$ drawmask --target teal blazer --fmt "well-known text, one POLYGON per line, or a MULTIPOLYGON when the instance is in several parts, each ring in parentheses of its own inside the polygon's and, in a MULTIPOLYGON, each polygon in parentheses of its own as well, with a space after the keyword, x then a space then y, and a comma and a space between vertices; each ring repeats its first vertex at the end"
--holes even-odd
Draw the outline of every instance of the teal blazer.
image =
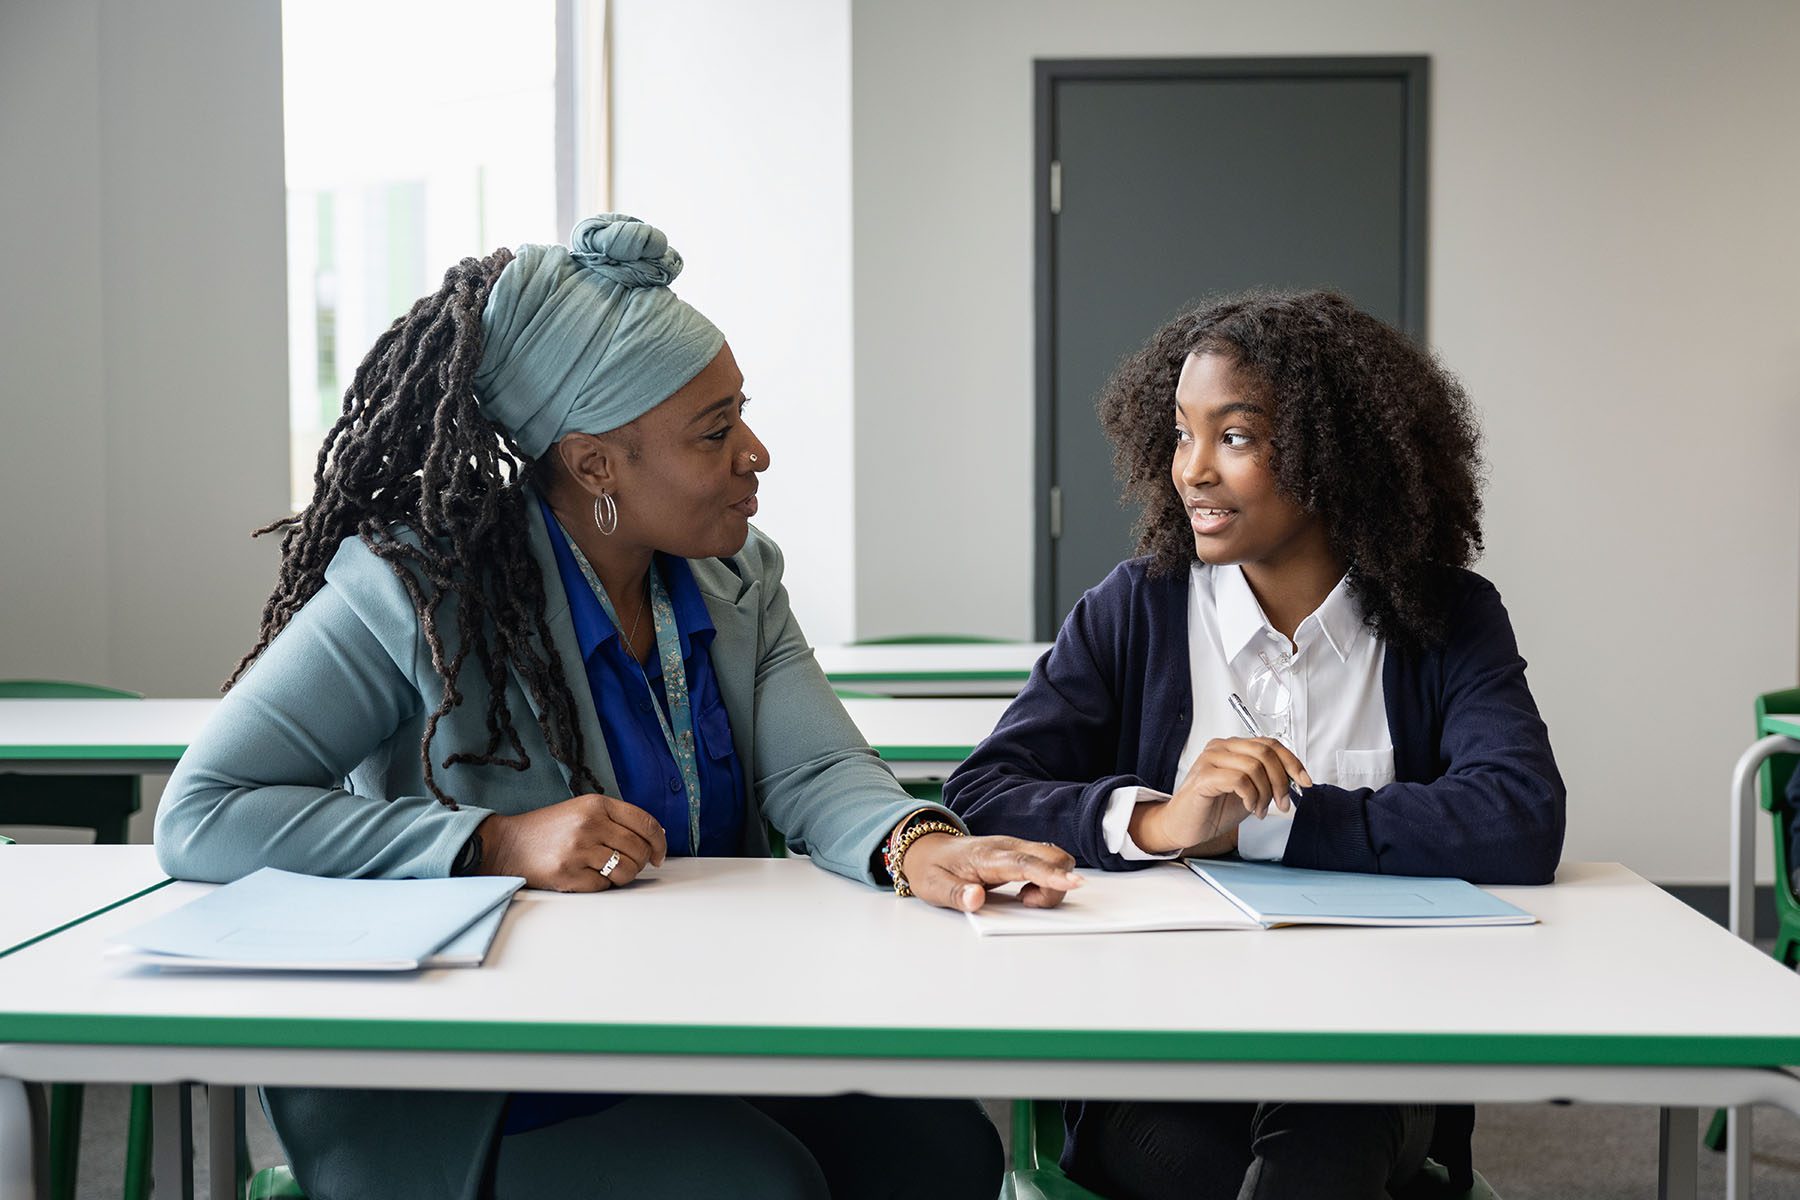
MULTIPOLYGON (((356 538, 348 538, 328 566, 325 582, 229 693, 180 761, 156 813, 155 842, 162 869, 179 878, 224 882, 265 866, 338 877, 442 877, 474 828, 490 813, 518 814, 570 798, 569 774, 551 757, 518 678, 509 679, 507 695, 530 767, 456 765, 435 770, 439 786, 460 803, 452 812, 424 788, 419 745, 426 721, 443 687, 407 592, 391 568, 356 538)), ((823 868, 875 885, 872 857, 895 824, 924 804, 907 796, 852 723, 823 674, 789 607, 778 546, 755 529, 733 558, 690 561, 717 632, 710 651, 746 786, 743 854, 767 856, 766 821, 823 868)), ((476 1199, 501 1129, 503 1093, 267 1089, 264 1103, 309 1200, 362 1196, 476 1199)), ((536 518, 528 521, 531 549, 543 577, 551 644, 573 689, 589 766, 608 794, 618 794, 547 533, 536 518)), ((433 759, 485 745, 489 688, 473 661, 460 679, 464 701, 440 722, 432 747, 433 759)), ((448 599, 438 613, 447 639, 453 622, 448 599)))

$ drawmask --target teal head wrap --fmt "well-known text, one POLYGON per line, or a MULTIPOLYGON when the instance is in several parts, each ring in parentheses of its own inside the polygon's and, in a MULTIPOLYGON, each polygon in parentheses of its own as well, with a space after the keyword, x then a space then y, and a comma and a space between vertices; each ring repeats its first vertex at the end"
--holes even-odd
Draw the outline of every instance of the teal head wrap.
POLYGON ((570 432, 601 433, 623 426, 653 408, 695 377, 718 354, 725 337, 711 322, 668 289, 684 264, 662 231, 624 214, 603 214, 578 223, 567 247, 523 244, 495 282, 483 314, 484 352, 473 382, 480 409, 532 459, 570 432))

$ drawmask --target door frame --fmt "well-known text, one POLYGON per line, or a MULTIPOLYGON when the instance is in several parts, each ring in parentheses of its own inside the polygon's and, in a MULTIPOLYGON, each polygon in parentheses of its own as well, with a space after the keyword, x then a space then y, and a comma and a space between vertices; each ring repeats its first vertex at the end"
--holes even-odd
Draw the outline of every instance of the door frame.
POLYGON ((1425 56, 1078 59, 1034 59, 1034 121, 1031 192, 1034 214, 1034 366, 1036 403, 1034 514, 1034 636, 1041 641, 1056 637, 1053 567, 1057 548, 1052 526, 1052 488, 1057 480, 1054 443, 1055 217, 1051 207, 1057 84, 1078 81, 1209 80, 1232 79, 1386 78, 1400 81, 1405 96, 1401 328, 1422 345, 1426 343, 1428 102, 1431 60, 1425 56))

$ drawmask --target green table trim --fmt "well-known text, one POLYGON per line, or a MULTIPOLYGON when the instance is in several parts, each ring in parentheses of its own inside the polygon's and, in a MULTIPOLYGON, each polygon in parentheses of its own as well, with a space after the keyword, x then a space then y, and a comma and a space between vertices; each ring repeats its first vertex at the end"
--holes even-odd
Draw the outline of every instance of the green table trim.
POLYGON ((922 761, 936 761, 959 762, 969 757, 975 748, 971 745, 951 746, 924 746, 908 745, 900 747, 873 747, 878 756, 885 760, 893 762, 922 761))
POLYGON ((140 760, 178 760, 188 748, 184 745, 147 745, 0 745, 0 761, 31 761, 54 760, 80 761, 99 760, 125 761, 140 760))
POLYGON ((0 959, 36 944, 103 914, 111 911, 173 883, 174 879, 166 878, 158 882, 117 900, 11 946, 0 948, 0 959))
POLYGON ((886 681, 917 683, 954 682, 1024 681, 1030 677, 1030 670, 921 671, 859 669, 850 671, 826 671, 828 681, 835 683, 886 681))
POLYGON ((0 1042, 155 1046, 493 1053, 553 1053, 978 1060, 1386 1063, 1767 1068, 1800 1060, 1800 1037, 1652 1035, 1339 1033, 1279 1031, 1231 1032, 798 1027, 667 1025, 604 1025, 565 1023, 148 1016, 18 1013, 0 1015, 0 1042))
POLYGON ((1766 714, 1763 718, 1760 732, 1766 735, 1772 734, 1800 738, 1800 715, 1792 714, 1766 714))

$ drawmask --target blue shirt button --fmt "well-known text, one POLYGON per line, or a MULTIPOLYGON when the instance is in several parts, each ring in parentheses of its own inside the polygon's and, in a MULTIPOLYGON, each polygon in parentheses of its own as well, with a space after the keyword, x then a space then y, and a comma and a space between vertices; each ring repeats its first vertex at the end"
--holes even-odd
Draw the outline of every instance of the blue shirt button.
POLYGON ((667 781, 668 789, 672 792, 676 792, 681 790, 683 785, 679 779, 672 778, 667 781))

